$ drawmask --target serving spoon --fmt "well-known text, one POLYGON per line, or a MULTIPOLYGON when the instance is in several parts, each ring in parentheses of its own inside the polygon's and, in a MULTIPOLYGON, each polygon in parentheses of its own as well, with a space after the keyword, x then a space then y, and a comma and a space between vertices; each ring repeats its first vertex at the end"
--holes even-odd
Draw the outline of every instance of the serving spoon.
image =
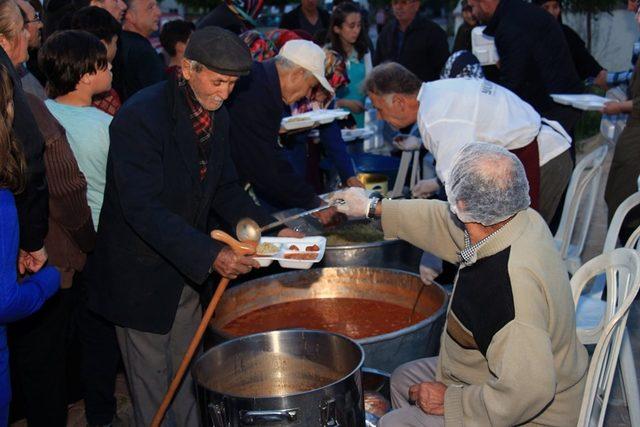
POLYGON ((259 242, 263 232, 276 228, 292 220, 307 216, 311 214, 329 209, 329 208, 344 204, 346 202, 342 199, 336 199, 332 203, 284 218, 261 227, 251 218, 244 218, 239 221, 236 226, 236 235, 239 241, 244 242, 259 242))

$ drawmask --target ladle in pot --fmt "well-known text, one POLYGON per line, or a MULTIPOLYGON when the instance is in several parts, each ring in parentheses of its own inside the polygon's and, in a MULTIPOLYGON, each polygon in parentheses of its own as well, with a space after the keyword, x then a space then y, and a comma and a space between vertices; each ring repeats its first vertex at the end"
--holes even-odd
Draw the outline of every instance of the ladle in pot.
POLYGON ((236 230, 236 235, 239 241, 244 242, 259 242, 263 231, 264 232, 276 228, 292 220, 307 216, 314 213, 326 210, 332 207, 344 204, 346 202, 342 199, 337 199, 330 204, 326 205, 297 214, 285 218, 266 225, 261 228, 252 218, 246 218, 242 219, 237 223, 236 230))

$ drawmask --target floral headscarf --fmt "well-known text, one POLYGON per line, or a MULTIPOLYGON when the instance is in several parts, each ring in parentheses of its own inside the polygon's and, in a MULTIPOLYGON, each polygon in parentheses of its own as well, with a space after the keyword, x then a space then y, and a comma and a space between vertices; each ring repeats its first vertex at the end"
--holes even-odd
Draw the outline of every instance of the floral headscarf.
POLYGON ((471 52, 464 50, 460 50, 451 55, 446 62, 440 76, 441 79, 456 78, 468 78, 483 79, 485 76, 478 59, 471 52))

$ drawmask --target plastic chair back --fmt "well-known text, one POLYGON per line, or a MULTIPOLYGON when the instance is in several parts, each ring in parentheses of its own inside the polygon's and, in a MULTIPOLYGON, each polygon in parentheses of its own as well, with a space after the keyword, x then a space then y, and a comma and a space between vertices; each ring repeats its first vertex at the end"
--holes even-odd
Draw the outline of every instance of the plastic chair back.
MULTIPOLYGON (((640 191, 631 195, 620 204, 613 217, 606 236, 604 245, 603 252, 608 252, 616 248, 621 227, 624 220, 628 213, 634 208, 640 204, 640 191)), ((636 246, 638 239, 638 230, 636 230, 624 245, 624 247, 633 248, 636 246)))
MULTIPOLYGON (((604 425, 604 419, 624 335, 629 310, 640 288, 640 255, 633 249, 621 248, 597 257, 582 266, 572 280, 572 289, 574 297, 574 302, 578 302, 581 291, 589 280, 604 270, 606 274, 618 277, 617 295, 613 296, 615 301, 611 318, 607 322, 598 341, 590 363, 579 417, 578 426, 600 426, 604 425)), ((615 292, 616 287, 612 285, 609 289, 615 292)))
POLYGON ((608 150, 607 146, 603 145, 596 149, 579 162, 572 174, 566 196, 559 227, 555 236, 560 254, 567 264, 569 272, 573 273, 581 264, 580 256, 584 248, 586 238, 596 200, 600 195, 598 191, 602 173, 602 166, 608 150), (569 261, 569 252, 571 248, 573 256, 578 258, 578 260, 569 261), (577 222, 578 213, 580 213, 581 221, 577 222))

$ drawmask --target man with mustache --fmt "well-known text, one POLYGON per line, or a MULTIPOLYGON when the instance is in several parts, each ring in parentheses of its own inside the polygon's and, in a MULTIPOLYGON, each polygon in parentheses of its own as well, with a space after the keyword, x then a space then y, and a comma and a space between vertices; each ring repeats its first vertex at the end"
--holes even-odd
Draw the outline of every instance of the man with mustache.
MULTIPOLYGON (((114 118, 110 130, 111 141, 105 193, 94 257, 87 267, 92 286, 88 289, 90 309, 114 324, 132 395, 135 426, 149 426, 201 318, 199 291, 212 273, 232 279, 259 266, 253 258, 235 255, 230 248, 208 236, 211 229, 219 227, 220 220, 233 226, 243 217, 251 217, 262 225, 274 220, 257 207, 237 183, 237 176, 229 152, 229 118, 223 103, 233 90, 239 76, 248 74, 251 68, 251 58, 248 48, 236 35, 217 27, 208 27, 193 33, 186 48, 181 73, 175 77, 142 90, 124 104, 114 118)), ((198 426, 198 417, 192 379, 187 374, 166 416, 169 425, 198 426)))

